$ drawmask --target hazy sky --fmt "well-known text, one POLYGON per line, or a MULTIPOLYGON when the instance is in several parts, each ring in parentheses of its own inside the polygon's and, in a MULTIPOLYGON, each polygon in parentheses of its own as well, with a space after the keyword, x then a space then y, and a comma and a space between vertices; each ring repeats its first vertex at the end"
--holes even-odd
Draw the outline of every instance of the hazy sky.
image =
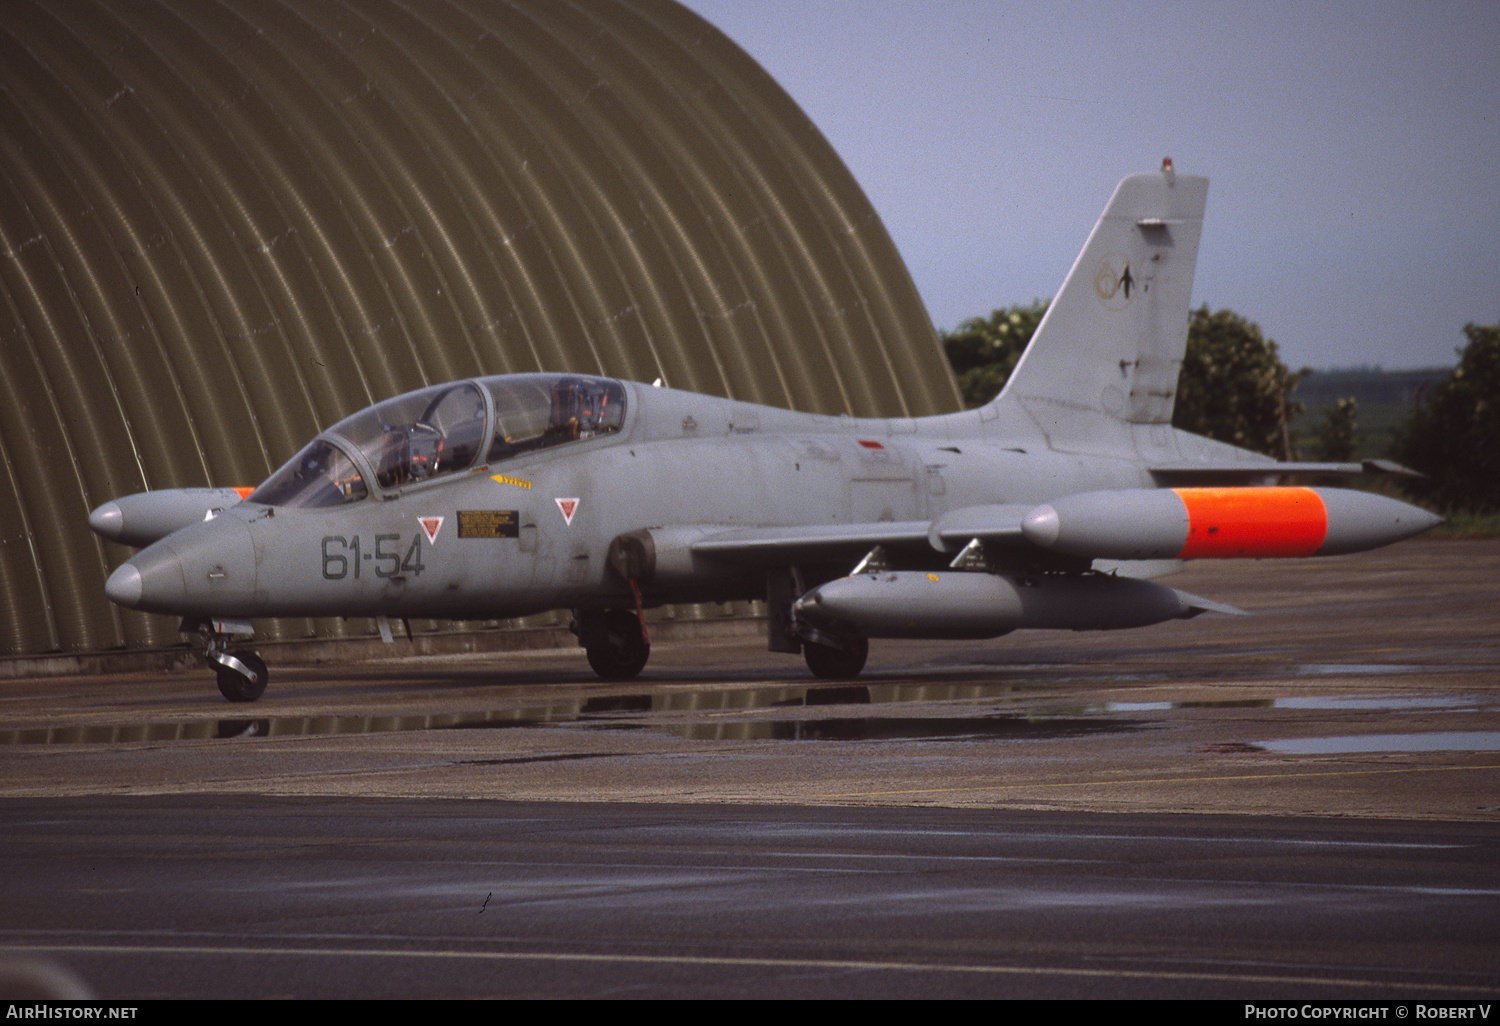
POLYGON ((1233 310, 1259 323, 1292 368, 1381 364, 1388 369, 1453 364, 1465 322, 1500 323, 1500 2, 1376 2, 999 2, 995 0, 685 0, 760 62, 818 125, 872 201, 905 259, 937 327, 1055 293, 1118 179, 1172 157, 1178 171, 1210 177, 1208 208, 1193 302, 1233 310))

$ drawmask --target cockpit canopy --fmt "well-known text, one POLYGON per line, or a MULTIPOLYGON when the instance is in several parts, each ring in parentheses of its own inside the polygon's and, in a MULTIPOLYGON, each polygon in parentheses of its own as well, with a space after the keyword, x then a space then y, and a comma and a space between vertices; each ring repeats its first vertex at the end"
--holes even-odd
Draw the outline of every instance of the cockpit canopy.
POLYGON ((346 418, 313 441, 249 495, 248 501, 283 507, 329 507, 364 499, 372 489, 389 490, 485 464, 499 463, 522 454, 620 431, 625 418, 625 390, 620 381, 576 375, 532 374, 499 376, 433 386, 390 399, 346 418))

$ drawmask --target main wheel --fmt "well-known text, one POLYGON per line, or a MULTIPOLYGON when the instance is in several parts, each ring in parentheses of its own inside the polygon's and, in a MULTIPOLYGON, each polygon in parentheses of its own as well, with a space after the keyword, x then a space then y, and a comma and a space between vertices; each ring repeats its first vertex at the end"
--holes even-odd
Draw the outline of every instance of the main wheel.
POLYGON ((639 618, 635 612, 626 610, 610 610, 603 613, 604 635, 601 643, 586 647, 586 654, 590 665, 599 677, 606 680, 624 680, 633 678, 639 674, 649 659, 650 647, 643 634, 639 618))
POLYGON ((231 702, 249 702, 257 700, 264 693, 268 680, 268 670, 265 662, 255 653, 243 650, 228 653, 227 657, 240 665, 235 667, 234 663, 217 663, 217 683, 222 695, 231 702))
POLYGON ((865 664, 868 656, 868 641, 863 638, 853 638, 848 640, 845 647, 837 647, 804 640, 803 649, 805 661, 814 675, 823 679, 849 679, 858 676, 865 664))

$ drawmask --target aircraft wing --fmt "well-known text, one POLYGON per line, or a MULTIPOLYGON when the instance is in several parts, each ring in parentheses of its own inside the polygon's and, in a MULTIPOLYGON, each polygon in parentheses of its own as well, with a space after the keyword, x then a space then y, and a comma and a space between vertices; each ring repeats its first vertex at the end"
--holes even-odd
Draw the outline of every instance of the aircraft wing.
MULTIPOLYGON (((676 537, 695 556, 745 564, 853 561, 877 547, 959 557, 949 565, 957 567, 969 560, 963 549, 976 541, 985 543, 983 556, 1000 564, 1028 565, 1043 553, 1123 576, 1150 577, 1172 572, 1174 561, 1208 558, 1289 558, 1358 552, 1431 529, 1441 518, 1420 509, 1376 493, 1333 488, 1276 486, 1235 488, 1195 487, 1107 490, 1066 495, 1038 505, 977 505, 952 510, 931 521, 740 528, 692 527, 676 537), (1019 559, 1013 561, 996 550, 1010 549, 1019 559)), ((1269 464, 1263 473, 1320 468, 1337 464, 1269 464)))
POLYGON ((705 533, 690 544, 693 553, 734 562, 754 562, 785 557, 807 559, 844 557, 852 554, 857 558, 877 545, 893 548, 930 548, 955 553, 974 539, 1023 542, 1021 521, 1034 506, 1024 505, 971 506, 949 512, 935 521, 910 521, 778 527, 729 528, 705 533))
MULTIPOLYGON (((1025 547, 1030 545, 1023 532, 1022 521, 1036 506, 1019 504, 964 507, 947 513, 934 521, 910 521, 811 526, 689 529, 698 536, 688 546, 694 554, 739 564, 769 564, 781 562, 848 562, 851 566, 878 545, 891 550, 919 550, 956 554, 973 540, 1025 547)), ((1184 561, 1176 559, 1095 559, 1095 570, 1143 580, 1177 573, 1185 567, 1184 561)))
POLYGON ((1334 476, 1388 475, 1415 478, 1424 477, 1421 473, 1389 460, 1371 459, 1355 462, 1282 462, 1269 460, 1265 462, 1191 463, 1152 466, 1148 469, 1158 482, 1164 486, 1185 485, 1240 485, 1259 482, 1265 478, 1296 474, 1312 474, 1334 476))
POLYGON ((731 528, 707 532, 691 543, 690 548, 696 554, 732 562, 756 563, 789 560, 858 559, 876 545, 900 548, 928 547, 930 521, 905 521, 783 527, 731 528))

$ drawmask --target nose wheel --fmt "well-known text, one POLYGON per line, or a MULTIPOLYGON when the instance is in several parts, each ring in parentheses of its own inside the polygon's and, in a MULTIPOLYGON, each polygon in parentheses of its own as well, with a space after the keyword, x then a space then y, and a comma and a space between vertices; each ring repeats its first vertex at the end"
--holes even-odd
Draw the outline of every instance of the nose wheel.
POLYGON ((225 698, 232 702, 253 702, 262 695, 268 682, 267 664, 256 654, 247 650, 232 651, 209 657, 217 666, 217 681, 219 689, 225 698))
POLYGON ((203 641, 205 659, 215 668, 218 686, 222 695, 231 702, 253 702, 264 693, 268 680, 267 664, 254 652, 246 648, 228 649, 234 637, 253 635, 253 628, 248 620, 189 620, 184 620, 180 628, 183 633, 197 633, 203 641))

